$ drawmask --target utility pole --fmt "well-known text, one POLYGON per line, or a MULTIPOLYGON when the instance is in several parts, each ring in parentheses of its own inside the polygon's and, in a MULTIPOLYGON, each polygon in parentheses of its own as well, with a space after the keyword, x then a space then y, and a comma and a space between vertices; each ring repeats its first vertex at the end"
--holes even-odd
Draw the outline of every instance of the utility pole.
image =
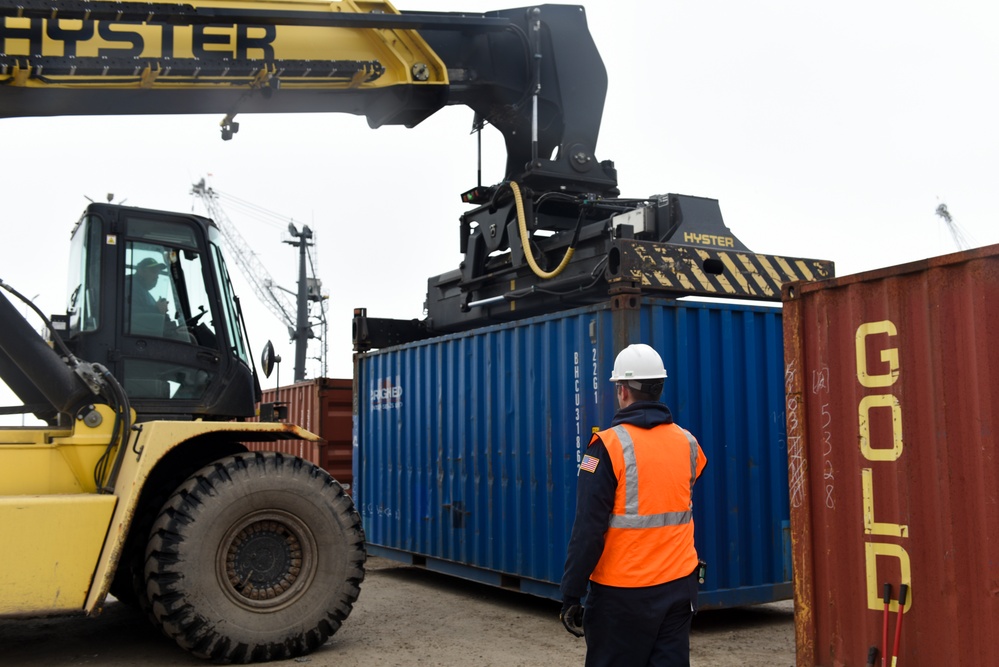
MULTIPOLYGON (((199 183, 193 184, 191 193, 200 198, 209 216, 218 224, 228 256, 234 259, 261 302, 286 326, 290 339, 296 343, 295 382, 305 381, 308 340, 318 337, 310 325, 310 302, 314 301, 320 304, 319 315, 321 350, 319 358, 322 365, 322 375, 326 373, 326 345, 327 335, 326 320, 322 305, 326 297, 322 294, 321 281, 316 278, 307 278, 306 274, 316 275, 308 247, 315 245, 313 231, 305 225, 300 233, 292 223, 287 226, 293 240, 282 241, 299 249, 299 282, 297 290, 285 289, 272 279, 267 269, 240 234, 236 226, 229 219, 217 200, 223 197, 259 216, 259 207, 218 192, 208 186, 203 178, 199 183)), ((269 215, 284 222, 288 218, 264 211, 269 215)))
POLYGON ((309 320, 308 306, 309 294, 306 268, 307 258, 307 248, 313 235, 311 229, 305 224, 300 233, 293 223, 289 223, 288 230, 294 240, 284 242, 299 248, 299 271, 297 301, 297 317, 295 330, 292 338, 295 342, 294 382, 302 382, 305 378, 305 370, 308 342, 310 338, 314 337, 309 320))

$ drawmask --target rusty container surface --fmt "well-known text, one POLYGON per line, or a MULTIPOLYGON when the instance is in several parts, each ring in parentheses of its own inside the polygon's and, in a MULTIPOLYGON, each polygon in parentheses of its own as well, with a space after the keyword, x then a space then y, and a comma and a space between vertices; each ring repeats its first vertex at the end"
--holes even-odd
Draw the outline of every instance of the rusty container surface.
POLYGON ((278 388, 264 390, 261 402, 284 404, 288 410, 286 421, 300 426, 323 438, 320 442, 289 440, 273 442, 246 443, 251 450, 281 451, 299 456, 323 468, 349 490, 353 480, 352 463, 352 379, 317 378, 278 388))
POLYGON ((999 343, 999 244, 980 249, 816 283, 787 285, 783 290, 786 405, 798 667, 864 665, 871 646, 883 652, 884 584, 891 584, 888 649, 894 644, 897 624, 903 620, 897 664, 912 667, 951 665, 995 665, 999 630, 999 343), (904 582, 909 594, 899 615, 899 589, 904 582))

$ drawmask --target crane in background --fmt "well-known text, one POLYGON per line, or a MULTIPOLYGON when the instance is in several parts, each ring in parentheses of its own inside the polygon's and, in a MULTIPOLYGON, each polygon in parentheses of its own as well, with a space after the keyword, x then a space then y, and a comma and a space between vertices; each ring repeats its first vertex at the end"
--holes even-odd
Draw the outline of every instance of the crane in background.
MULTIPOLYGON (((240 202, 215 190, 206 184, 203 178, 192 186, 191 193, 199 198, 208 214, 218 225, 228 256, 234 260, 262 303, 281 321, 287 326, 290 338, 295 344, 294 382, 302 382, 306 376, 305 370, 309 340, 319 340, 321 352, 316 358, 321 362, 322 376, 326 374, 326 340, 327 326, 325 311, 328 296, 322 293, 321 281, 317 278, 312 255, 308 250, 314 246, 312 229, 306 224, 300 230, 290 221, 287 227, 291 239, 283 241, 299 250, 298 289, 294 291, 282 287, 276 283, 258 257, 229 218, 219 202, 220 198, 240 202), (321 332, 318 337, 313 329, 320 326, 321 332)), ((257 207, 248 205, 258 214, 266 211, 257 207)), ((272 218, 281 218, 275 214, 266 212, 272 218)))
POLYGON ((954 220, 946 204, 942 202, 937 206, 935 213, 942 219, 943 219, 959 251, 969 250, 974 244, 973 239, 969 239, 962 228, 954 220))

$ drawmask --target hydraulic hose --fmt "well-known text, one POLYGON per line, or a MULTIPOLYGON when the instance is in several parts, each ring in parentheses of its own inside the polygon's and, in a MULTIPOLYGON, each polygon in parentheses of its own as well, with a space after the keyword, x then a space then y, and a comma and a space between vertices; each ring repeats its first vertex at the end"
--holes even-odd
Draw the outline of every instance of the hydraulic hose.
POLYGON ((569 263, 574 253, 574 247, 570 246, 558 266, 553 271, 546 271, 541 269, 536 262, 530 249, 528 234, 522 196, 518 184, 511 180, 510 186, 514 196, 518 221, 519 235, 526 259, 533 273, 538 277, 544 279, 550 279, 559 275, 569 263))

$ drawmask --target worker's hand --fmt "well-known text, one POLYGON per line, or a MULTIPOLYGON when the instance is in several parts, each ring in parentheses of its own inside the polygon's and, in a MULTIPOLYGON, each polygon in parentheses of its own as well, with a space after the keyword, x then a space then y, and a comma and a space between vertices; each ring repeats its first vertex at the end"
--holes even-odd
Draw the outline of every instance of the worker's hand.
POLYGON ((581 637, 584 635, 583 622, 583 608, 578 600, 567 599, 563 603, 563 607, 560 613, 560 619, 568 632, 577 637, 581 637))
POLYGON ((169 308, 169 304, 167 299, 161 297, 156 304, 158 309, 161 314, 166 314, 169 308))

